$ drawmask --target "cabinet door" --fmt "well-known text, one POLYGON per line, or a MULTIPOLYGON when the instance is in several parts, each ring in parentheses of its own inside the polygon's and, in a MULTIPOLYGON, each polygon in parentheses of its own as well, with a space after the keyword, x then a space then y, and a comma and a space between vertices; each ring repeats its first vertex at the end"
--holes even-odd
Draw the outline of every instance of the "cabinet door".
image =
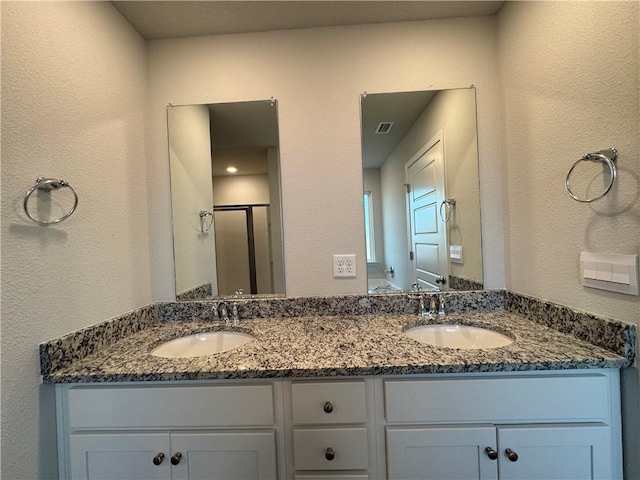
POLYGON ((173 480, 250 480, 277 479, 276 460, 276 445, 275 432, 271 430, 261 431, 207 432, 171 433, 171 457, 180 452, 181 457, 179 463, 173 467, 173 480))
POLYGON ((504 426, 498 427, 499 463, 501 480, 533 480, 569 480, 608 479, 612 478, 610 428, 604 424, 588 425, 504 426), (510 460, 504 452, 508 449, 518 455, 510 460))
POLYGON ((122 433, 112 434, 108 433, 90 434, 79 433, 70 435, 70 449, 71 479, 79 480, 154 480, 171 478, 171 465, 169 460, 170 444, 168 433, 122 433), (159 455, 162 459, 159 465, 154 465, 154 458, 159 455))
POLYGON ((498 471, 496 460, 490 460, 485 452, 486 447, 496 448, 495 426, 453 426, 451 427, 390 427, 386 429, 388 479, 393 480, 405 479, 410 480, 470 480, 475 479, 496 480, 498 471))

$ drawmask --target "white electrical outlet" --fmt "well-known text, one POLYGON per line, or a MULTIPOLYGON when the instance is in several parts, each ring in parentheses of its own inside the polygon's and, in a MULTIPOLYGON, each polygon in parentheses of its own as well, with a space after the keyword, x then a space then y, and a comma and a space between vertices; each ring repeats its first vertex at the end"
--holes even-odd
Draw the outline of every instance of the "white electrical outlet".
POLYGON ((349 277, 354 278, 357 276, 356 265, 356 254, 333 254, 333 277, 349 277))

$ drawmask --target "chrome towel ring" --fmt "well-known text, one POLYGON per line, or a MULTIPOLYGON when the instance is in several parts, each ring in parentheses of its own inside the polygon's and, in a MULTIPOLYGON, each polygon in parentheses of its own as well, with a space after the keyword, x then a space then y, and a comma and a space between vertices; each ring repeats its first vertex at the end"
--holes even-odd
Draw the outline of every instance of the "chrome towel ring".
POLYGON ((613 185, 617 175, 617 169, 615 163, 617 156, 617 149, 613 148, 603 150, 593 153, 588 153, 575 162, 568 172, 565 181, 565 187, 570 197, 579 202, 585 203, 589 203, 604 197, 610 190, 613 185), (573 193, 570 187, 570 175, 578 164, 584 161, 602 162, 608 166, 610 173, 610 180, 603 193, 595 197, 586 199, 580 198, 573 193))
POLYGON ((23 208, 28 218, 37 223, 45 225, 60 223, 72 215, 75 211, 78 205, 78 196, 76 191, 67 181, 39 176, 36 180, 36 184, 34 185, 26 191, 23 202, 23 208), (47 221, 36 218, 30 212, 28 208, 28 201, 30 197, 36 190, 44 192, 50 192, 62 188, 69 188, 73 194, 74 198, 74 202, 70 210, 66 214, 59 218, 47 221))
POLYGON ((451 210, 456 206, 456 201, 455 197, 450 199, 446 199, 441 203, 439 211, 441 219, 444 223, 448 223, 451 214, 451 210))
POLYGON ((208 211, 202 210, 199 212, 200 224, 200 230, 203 234, 204 233, 208 232, 211 228, 213 224, 213 213, 208 211), (209 217, 210 217, 208 223, 207 220, 208 216, 209 217))

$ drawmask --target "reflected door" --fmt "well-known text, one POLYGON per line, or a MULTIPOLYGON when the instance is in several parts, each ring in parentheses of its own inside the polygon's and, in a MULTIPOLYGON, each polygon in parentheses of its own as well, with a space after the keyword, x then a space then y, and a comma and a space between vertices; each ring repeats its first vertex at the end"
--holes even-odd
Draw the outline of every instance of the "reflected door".
POLYGON ((246 205, 242 206, 214 207, 216 250, 216 259, 218 267, 218 295, 232 295, 239 289, 252 294, 266 294, 273 293, 273 264, 271 257, 269 222, 269 205, 246 205))
POLYGON ((428 142, 405 166, 408 199, 407 204, 409 236, 410 240, 410 258, 412 270, 413 281, 418 283, 424 290, 433 291, 444 290, 448 277, 448 269, 446 229, 444 223, 439 216, 438 207, 445 199, 445 186, 443 152, 443 135, 441 131, 428 142))

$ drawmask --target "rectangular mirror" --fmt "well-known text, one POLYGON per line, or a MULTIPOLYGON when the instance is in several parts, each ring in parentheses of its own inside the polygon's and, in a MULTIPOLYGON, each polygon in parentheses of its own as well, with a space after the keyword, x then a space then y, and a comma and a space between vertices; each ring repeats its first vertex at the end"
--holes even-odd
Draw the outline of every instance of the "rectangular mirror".
POLYGON ((478 166, 475 88, 464 89, 372 94, 363 94, 361 98, 361 116, 364 192, 365 232, 368 293, 388 293, 410 290, 415 283, 427 291, 454 290, 475 290, 483 288, 483 278, 478 166))
POLYGON ((171 106, 167 107, 176 294, 177 301, 206 299, 221 296, 240 295, 268 296, 285 294, 277 108, 276 100, 202 105, 171 106))

